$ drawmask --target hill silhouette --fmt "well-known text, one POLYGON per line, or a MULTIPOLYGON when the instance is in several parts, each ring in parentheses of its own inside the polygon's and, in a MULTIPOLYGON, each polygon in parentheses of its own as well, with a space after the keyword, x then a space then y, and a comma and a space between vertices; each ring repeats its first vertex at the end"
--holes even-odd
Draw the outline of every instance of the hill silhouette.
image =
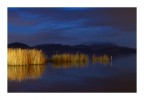
POLYGON ((8 44, 8 48, 31 48, 29 46, 23 43, 17 42, 12 43, 8 44))
POLYGON ((39 49, 43 50, 47 55, 51 55, 57 53, 76 53, 78 52, 90 54, 103 54, 101 53, 106 54, 123 54, 136 53, 136 49, 127 47, 121 47, 111 43, 94 44, 84 44, 71 46, 71 45, 54 44, 44 44, 36 45, 31 47, 23 43, 16 42, 8 44, 8 48, 24 48, 28 49, 26 48, 30 49, 32 48, 39 49))

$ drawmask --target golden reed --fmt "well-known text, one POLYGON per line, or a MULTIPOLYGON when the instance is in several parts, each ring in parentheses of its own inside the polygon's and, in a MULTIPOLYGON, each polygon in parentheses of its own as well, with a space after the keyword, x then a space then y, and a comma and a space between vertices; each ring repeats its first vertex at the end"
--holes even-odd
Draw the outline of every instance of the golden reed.
POLYGON ((38 64, 45 64, 46 62, 46 57, 42 51, 43 50, 31 49, 24 49, 17 48, 13 49, 8 49, 8 65, 23 65, 38 64))
POLYGON ((65 54, 54 54, 51 59, 52 59, 53 62, 78 62, 76 61, 81 62, 88 61, 89 58, 88 55, 80 53, 73 54, 67 53, 63 53, 65 54))
POLYGON ((93 64, 98 63, 104 64, 107 65, 110 61, 111 63, 112 57, 111 55, 111 58, 108 56, 107 55, 97 56, 94 54, 92 56, 92 60, 93 64))

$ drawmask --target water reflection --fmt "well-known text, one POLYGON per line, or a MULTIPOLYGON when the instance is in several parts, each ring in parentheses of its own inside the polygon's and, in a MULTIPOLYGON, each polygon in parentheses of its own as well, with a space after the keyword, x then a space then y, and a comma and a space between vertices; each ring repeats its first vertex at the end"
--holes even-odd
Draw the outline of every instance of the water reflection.
POLYGON ((62 69, 75 68, 81 68, 86 66, 91 63, 94 64, 99 64, 97 63, 104 65, 111 65, 112 67, 112 56, 105 55, 95 56, 97 55, 92 55, 90 62, 89 60, 83 61, 72 61, 66 62, 68 61, 63 61, 59 62, 61 61, 56 62, 52 62, 53 67, 57 69, 64 68, 62 69))
MULTIPOLYGON (((8 80, 13 81, 21 82, 22 81, 29 79, 35 80, 40 78, 44 72, 45 70, 45 65, 31 65, 27 66, 8 66, 8 80)), ((77 61, 64 61, 58 62, 60 61, 56 62, 58 61, 54 62, 52 62, 52 67, 56 69, 61 69, 76 68, 82 68, 87 66, 92 63, 93 64, 97 64, 97 63, 105 65, 112 64, 112 57, 110 56, 104 55, 100 56, 92 55, 91 60, 77 61)), ((48 65, 49 67, 49 62, 48 65)))
POLYGON ((44 72, 45 68, 45 65, 31 65, 27 66, 8 66, 8 80, 12 81, 16 81, 19 82, 23 81, 27 79, 30 79, 34 80, 40 78, 44 72))
POLYGON ((80 68, 85 66, 88 65, 88 61, 84 61, 76 62, 78 61, 74 61, 70 62, 53 62, 52 65, 53 63, 53 68, 59 69, 62 68, 64 69, 69 68, 80 68))

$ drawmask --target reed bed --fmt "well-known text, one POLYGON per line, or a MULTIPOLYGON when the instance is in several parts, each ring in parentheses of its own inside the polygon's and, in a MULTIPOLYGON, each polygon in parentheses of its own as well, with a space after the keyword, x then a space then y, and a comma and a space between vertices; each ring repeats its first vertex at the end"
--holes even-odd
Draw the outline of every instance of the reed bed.
POLYGON ((111 57, 111 58, 108 56, 107 55, 97 56, 94 54, 92 56, 92 62, 95 63, 99 63, 107 65, 112 59, 111 60, 112 56, 111 57))
MULTIPOLYGON (((13 49, 8 49, 8 65, 24 65, 41 64, 45 64, 47 60, 46 56, 45 55, 42 51, 43 50, 31 49, 23 49, 17 48, 15 49, 11 48, 13 49)), ((60 66, 66 67, 71 66, 83 66, 87 64, 89 60, 89 56, 87 54, 81 53, 74 53, 76 54, 68 53, 65 53, 61 54, 56 54, 52 55, 52 56, 49 60, 53 62, 53 65, 57 67, 60 66), (72 63, 67 63, 67 62, 71 62, 72 63)), ((95 63, 107 64, 112 60, 112 56, 110 57, 106 55, 98 56, 94 54, 93 54, 91 58, 92 62, 95 63)))
POLYGON ((45 64, 46 62, 46 57, 42 51, 41 50, 33 49, 23 49, 18 48, 14 49, 8 49, 8 65, 23 65, 38 64, 45 64))
POLYGON ((54 54, 51 59, 53 62, 84 62, 89 60, 89 59, 88 55, 80 53, 73 54, 67 53, 63 53, 65 54, 54 54))

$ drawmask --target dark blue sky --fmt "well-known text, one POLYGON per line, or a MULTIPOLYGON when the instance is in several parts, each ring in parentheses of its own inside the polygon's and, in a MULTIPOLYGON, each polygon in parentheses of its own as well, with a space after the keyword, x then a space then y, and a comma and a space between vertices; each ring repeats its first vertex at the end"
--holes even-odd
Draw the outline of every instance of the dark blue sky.
POLYGON ((33 45, 50 43, 63 44, 68 44, 72 45, 84 43, 91 43, 104 42, 114 43, 121 46, 126 46, 136 48, 136 8, 8 8, 8 43, 16 42, 20 42, 25 43, 31 46, 33 45))

